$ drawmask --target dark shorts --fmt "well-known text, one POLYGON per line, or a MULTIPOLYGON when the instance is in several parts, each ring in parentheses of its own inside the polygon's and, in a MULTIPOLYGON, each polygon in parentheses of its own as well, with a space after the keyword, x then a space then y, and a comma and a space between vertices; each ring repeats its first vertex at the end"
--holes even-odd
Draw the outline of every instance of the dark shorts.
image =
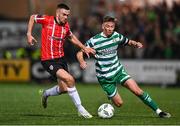
POLYGON ((60 58, 49 60, 41 61, 41 63, 45 70, 50 73, 51 76, 55 79, 57 79, 56 73, 59 69, 63 69, 68 72, 68 68, 67 63, 64 58, 63 56, 62 58, 60 58))

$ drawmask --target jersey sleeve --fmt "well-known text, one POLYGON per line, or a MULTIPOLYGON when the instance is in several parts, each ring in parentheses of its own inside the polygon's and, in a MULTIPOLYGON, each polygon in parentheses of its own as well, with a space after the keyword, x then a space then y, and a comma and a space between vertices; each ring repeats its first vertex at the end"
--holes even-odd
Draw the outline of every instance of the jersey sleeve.
POLYGON ((92 40, 93 39, 90 39, 86 41, 85 46, 87 47, 91 47, 92 48, 93 47, 92 40))
POLYGON ((129 40, 129 39, 121 34, 119 34, 119 40, 120 38, 119 44, 125 46, 128 44, 129 40))
POLYGON ((47 22, 48 19, 46 15, 35 15, 35 18, 34 19, 36 23, 42 24, 46 24, 48 21, 47 22))

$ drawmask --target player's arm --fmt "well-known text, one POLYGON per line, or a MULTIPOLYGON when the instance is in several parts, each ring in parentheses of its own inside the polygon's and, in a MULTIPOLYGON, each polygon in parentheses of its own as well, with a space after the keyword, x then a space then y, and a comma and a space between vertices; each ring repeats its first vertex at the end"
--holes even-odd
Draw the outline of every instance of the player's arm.
POLYGON ((132 46, 136 48, 142 48, 143 46, 143 44, 139 42, 133 40, 129 40, 127 44, 130 46, 132 46))
POLYGON ((34 21, 35 15, 31 15, 29 21, 27 31, 27 40, 29 45, 34 45, 34 42, 38 42, 37 41, 32 35, 32 30, 34 25, 34 21))
POLYGON ((82 50, 89 58, 89 54, 91 54, 95 55, 95 50, 89 47, 85 47, 77 38, 74 34, 71 34, 69 37, 70 41, 75 45, 82 49, 82 50))
POLYGON ((83 55, 83 51, 82 50, 80 51, 76 54, 78 62, 79 62, 81 68, 84 69, 87 67, 87 63, 84 59, 83 55))

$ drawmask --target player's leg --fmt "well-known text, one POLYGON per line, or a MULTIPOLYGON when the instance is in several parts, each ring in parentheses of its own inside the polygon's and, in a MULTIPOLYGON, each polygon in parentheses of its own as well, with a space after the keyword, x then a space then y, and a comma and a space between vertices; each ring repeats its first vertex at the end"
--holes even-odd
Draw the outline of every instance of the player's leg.
POLYGON ((148 93, 143 91, 137 84, 133 79, 129 79, 125 81, 124 86, 127 88, 137 96, 148 106, 153 110, 161 117, 168 118, 172 116, 168 113, 164 112, 161 110, 159 108, 155 102, 150 96, 148 93))
POLYGON ((80 97, 77 90, 75 86, 75 81, 73 77, 66 71, 63 69, 59 69, 56 74, 58 78, 64 82, 64 84, 68 85, 67 86, 66 89, 68 93, 76 107, 80 115, 86 118, 92 118, 92 115, 87 112, 86 109, 82 106, 81 102, 80 97))
POLYGON ((108 97, 112 102, 115 106, 119 107, 122 106, 123 102, 122 98, 121 97, 117 91, 117 86, 115 80, 111 79, 113 80, 111 81, 110 82, 104 79, 98 79, 99 83, 103 89, 106 93, 108 97))
POLYGON ((67 91, 67 84, 66 86, 65 82, 61 81, 63 80, 57 79, 58 84, 51 88, 44 91, 44 92, 47 97, 50 96, 56 96, 62 94, 62 93, 66 93, 67 91))
POLYGON ((116 95, 111 98, 112 101, 114 105, 118 106, 116 107, 121 107, 123 103, 123 101, 119 93, 117 91, 116 95))
POLYGON ((45 90, 42 91, 42 95, 41 102, 42 100, 42 105, 45 109, 47 106, 47 100, 49 96, 55 96, 60 95, 64 93, 67 93, 67 84, 66 86, 65 82, 61 81, 63 80, 57 79, 58 83, 59 84, 49 89, 45 90))
POLYGON ((63 80, 57 79, 59 88, 61 94, 67 93, 67 87, 68 89, 67 85, 63 80))
MULTIPOLYGON (((40 90, 40 92, 42 95, 41 99, 42 105, 45 109, 47 106, 47 100, 49 96, 56 96, 60 94, 61 94, 62 90, 61 91, 59 86, 58 86, 60 82, 58 82, 58 85, 56 85, 53 87, 46 90, 40 90)), ((55 79, 57 79, 56 75, 56 71, 63 66, 60 65, 62 64, 58 64, 56 60, 47 60, 45 61, 41 61, 41 63, 44 69, 55 79)))

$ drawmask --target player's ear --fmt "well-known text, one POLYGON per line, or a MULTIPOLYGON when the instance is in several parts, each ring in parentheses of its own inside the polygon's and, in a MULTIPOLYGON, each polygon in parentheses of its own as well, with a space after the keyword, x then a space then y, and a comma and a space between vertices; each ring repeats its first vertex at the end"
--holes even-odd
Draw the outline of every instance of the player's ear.
POLYGON ((58 17, 58 10, 56 10, 56 17, 58 17))
POLYGON ((102 25, 102 30, 104 30, 104 22, 102 25))
POLYGON ((57 8, 59 9, 56 9, 56 16, 58 16, 59 12, 60 14, 61 9, 57 8))

